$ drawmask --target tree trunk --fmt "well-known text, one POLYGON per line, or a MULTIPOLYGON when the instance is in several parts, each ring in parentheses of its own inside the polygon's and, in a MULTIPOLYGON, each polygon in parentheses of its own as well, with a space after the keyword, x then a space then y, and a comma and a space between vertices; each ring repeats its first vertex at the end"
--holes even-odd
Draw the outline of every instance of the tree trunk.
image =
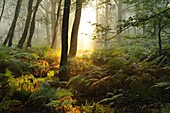
MULTIPOLYGON (((106 8, 105 12, 106 16, 105 25, 107 29, 109 26, 108 22, 109 18, 108 16, 109 12, 109 8, 108 4, 106 4, 106 8)), ((105 31, 104 42, 104 47, 106 47, 107 49, 108 45, 108 40, 107 42, 108 36, 108 30, 105 31)))
POLYGON ((122 4, 123 6, 122 0, 119 0, 118 3, 118 25, 117 30, 118 28, 119 34, 117 36, 117 43, 120 44, 121 43, 121 39, 122 37, 120 33, 122 30, 121 26, 120 28, 120 23, 122 22, 120 22, 122 19, 122 4))
POLYGON ((37 2, 34 9, 32 19, 30 28, 30 32, 28 33, 30 33, 28 39, 26 48, 31 47, 31 42, 35 29, 35 21, 36 15, 39 5, 40 4, 42 0, 37 0, 37 2))
POLYGON ((29 0, 28 6, 27 9, 28 13, 27 11, 27 16, 25 24, 25 27, 21 38, 18 43, 18 48, 22 48, 24 43, 26 39, 29 28, 30 23, 32 14, 32 5, 34 0, 29 0))
POLYGON ((71 57, 75 57, 77 52, 77 43, 78 37, 77 39, 79 27, 81 15, 82 4, 82 0, 76 0, 76 8, 75 17, 72 30, 71 37, 71 41, 69 55, 71 57))
POLYGON ((2 9, 0 16, 0 23, 4 12, 6 1, 7 0, 3 0, 3 4, 2 9))
POLYGON ((51 0, 51 9, 50 13, 51 19, 51 37, 53 37, 55 29, 56 17, 56 8, 57 0, 51 0))
POLYGON ((53 31, 54 29, 53 34, 53 35, 51 47, 53 49, 57 48, 57 37, 56 37, 58 30, 58 23, 60 14, 61 4, 62 0, 60 0, 58 6, 57 13, 57 17, 54 28, 53 31))
POLYGON ((159 21, 158 26, 158 38, 159 52, 159 56, 163 55, 162 54, 162 44, 161 33, 162 29, 161 25, 162 17, 159 21))
POLYGON ((66 69, 67 64, 67 60, 68 56, 67 57, 68 49, 68 31, 69 21, 70 5, 70 0, 65 0, 64 7, 63 19, 62 28, 62 49, 61 54, 60 67, 59 76, 60 80, 68 80, 69 78, 67 74, 67 67, 66 69))
POLYGON ((45 19, 46 17, 45 21, 46 29, 47 36, 46 39, 49 46, 51 42, 50 41, 50 29, 49 24, 50 26, 49 17, 49 12, 50 4, 47 2, 46 8, 44 9, 45 11, 45 19))
POLYGON ((9 28, 8 34, 4 42, 3 42, 4 45, 6 45, 7 43, 8 42, 8 46, 11 46, 12 45, 12 40, 14 35, 15 27, 16 27, 17 20, 20 12, 20 8, 21 8, 22 0, 19 0, 17 1, 17 4, 15 9, 15 15, 14 15, 14 18, 10 27, 10 29, 9 28), (9 41, 9 42, 8 42, 9 41))

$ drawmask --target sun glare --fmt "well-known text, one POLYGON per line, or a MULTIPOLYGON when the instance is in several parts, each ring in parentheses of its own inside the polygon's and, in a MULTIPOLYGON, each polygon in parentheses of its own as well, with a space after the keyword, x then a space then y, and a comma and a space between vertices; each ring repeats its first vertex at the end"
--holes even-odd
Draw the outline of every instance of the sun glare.
POLYGON ((96 27, 91 25, 96 22, 96 17, 95 8, 91 7, 86 7, 82 9, 82 13, 81 18, 79 29, 78 38, 78 54, 81 54, 79 53, 85 51, 88 52, 86 51, 90 52, 93 51, 93 43, 94 43, 92 39, 92 38, 95 28, 96 27))

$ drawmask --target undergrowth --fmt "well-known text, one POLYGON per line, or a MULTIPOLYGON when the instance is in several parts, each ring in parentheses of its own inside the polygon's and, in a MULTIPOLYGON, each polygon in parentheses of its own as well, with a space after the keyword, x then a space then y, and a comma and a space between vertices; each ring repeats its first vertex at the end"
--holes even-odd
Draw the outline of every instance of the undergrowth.
POLYGON ((169 105, 170 107, 170 76, 170 61, 169 57, 170 53, 168 44, 163 46, 163 53, 160 57, 154 40, 146 42, 146 39, 133 38, 129 40, 126 37, 120 46, 114 45, 108 48, 100 48, 95 50, 91 55, 73 58, 68 58, 68 75, 71 79, 67 82, 61 82, 58 77, 59 69, 59 53, 54 51, 47 47, 39 48, 35 48, 27 50, 21 50, 1 46, 0 50, 0 112, 7 113, 12 112, 31 113, 106 113, 166 113, 170 112, 169 105))

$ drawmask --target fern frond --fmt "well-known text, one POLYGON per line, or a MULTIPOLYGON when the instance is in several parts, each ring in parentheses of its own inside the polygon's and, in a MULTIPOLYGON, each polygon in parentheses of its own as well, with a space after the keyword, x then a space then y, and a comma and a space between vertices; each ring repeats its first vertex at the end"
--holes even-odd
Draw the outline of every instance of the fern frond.
POLYGON ((170 82, 161 82, 157 83, 150 88, 164 88, 166 90, 170 89, 170 82))

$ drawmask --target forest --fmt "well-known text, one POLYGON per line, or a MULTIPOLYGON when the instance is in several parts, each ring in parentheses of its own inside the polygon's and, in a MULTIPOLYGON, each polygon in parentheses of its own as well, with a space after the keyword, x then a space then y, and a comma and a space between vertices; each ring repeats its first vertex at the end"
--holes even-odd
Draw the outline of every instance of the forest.
POLYGON ((0 0, 0 113, 170 113, 170 0, 0 0))

